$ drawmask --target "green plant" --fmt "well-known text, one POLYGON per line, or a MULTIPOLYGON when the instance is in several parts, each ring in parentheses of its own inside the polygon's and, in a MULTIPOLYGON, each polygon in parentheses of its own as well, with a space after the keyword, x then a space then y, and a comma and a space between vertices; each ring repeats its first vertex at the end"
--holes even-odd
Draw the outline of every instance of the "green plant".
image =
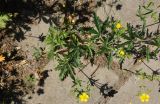
POLYGON ((41 48, 38 48, 34 47, 34 52, 32 56, 34 56, 36 60, 38 60, 42 57, 43 51, 41 48))
MULTIPOLYGON (((155 5, 153 1, 154 0, 148 0, 147 3, 143 4, 145 5, 139 6, 138 12, 137 10, 137 15, 143 22, 144 23, 146 24, 147 18, 149 17, 153 19, 155 21, 153 22, 158 22, 159 18, 158 17, 158 13, 155 7, 155 5)), ((157 8, 159 8, 158 6, 157 8)))
MULTIPOLYGON (((159 33, 152 34, 147 27, 147 18, 150 16, 156 20, 155 17, 157 18, 156 13, 152 8, 154 2, 150 2, 143 6, 139 6, 137 16, 141 19, 141 23, 138 28, 129 23, 126 24, 126 27, 121 25, 121 21, 108 17, 105 21, 101 21, 98 16, 94 12, 93 17, 94 27, 79 27, 73 24, 64 23, 64 26, 60 27, 54 26, 50 27, 48 34, 45 40, 47 47, 47 51, 49 59, 54 59, 59 62, 55 69, 59 71, 59 76, 62 81, 69 76, 73 80, 75 91, 79 93, 82 89, 80 87, 82 86, 81 81, 76 79, 78 79, 76 75, 78 71, 82 72, 84 74, 81 69, 82 69, 87 65, 83 63, 83 59, 88 60, 92 65, 95 64, 98 58, 96 57, 105 57, 104 62, 109 68, 114 59, 119 60, 119 64, 121 65, 121 69, 123 69, 122 64, 126 58, 131 58, 137 60, 142 59, 146 59, 148 62, 151 58, 156 60, 159 52, 160 41, 159 33)), ((139 72, 137 75, 140 75, 150 79, 150 76, 144 76, 144 73, 139 72)), ((89 80, 94 81, 90 78, 85 75, 89 80)), ((90 83, 89 86, 95 85, 95 81, 94 84, 90 83)))
POLYGON ((33 87, 35 84, 37 80, 36 81, 35 75, 31 74, 31 75, 26 76, 24 79, 25 84, 29 87, 33 87))
POLYGON ((2 29, 6 27, 6 24, 9 20, 10 22, 11 15, 3 13, 0 13, 0 29, 2 29))

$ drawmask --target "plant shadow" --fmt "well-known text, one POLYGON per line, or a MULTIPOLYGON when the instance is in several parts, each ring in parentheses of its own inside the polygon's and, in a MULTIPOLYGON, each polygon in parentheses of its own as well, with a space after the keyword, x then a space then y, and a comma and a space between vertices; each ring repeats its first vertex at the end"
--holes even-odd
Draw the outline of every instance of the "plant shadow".
POLYGON ((7 25, 5 29, 6 30, 6 34, 13 34, 14 38, 19 42, 25 39, 26 37, 23 35, 29 31, 31 31, 31 27, 30 24, 38 24, 42 21, 46 23, 47 24, 53 25, 54 24, 58 26, 60 25, 60 19, 62 15, 65 15, 65 18, 67 18, 67 16, 73 13, 79 18, 76 23, 76 24, 83 23, 89 20, 89 18, 92 14, 93 13, 91 9, 88 8, 89 3, 87 2, 80 6, 73 6, 74 3, 72 1, 68 0, 61 2, 57 0, 53 1, 52 2, 47 4, 47 1, 45 0, 13 0, 1 0, 0 3, 0 12, 4 13, 8 13, 12 14, 12 20, 8 22, 7 21, 7 25), (62 5, 65 4, 65 6, 62 5))

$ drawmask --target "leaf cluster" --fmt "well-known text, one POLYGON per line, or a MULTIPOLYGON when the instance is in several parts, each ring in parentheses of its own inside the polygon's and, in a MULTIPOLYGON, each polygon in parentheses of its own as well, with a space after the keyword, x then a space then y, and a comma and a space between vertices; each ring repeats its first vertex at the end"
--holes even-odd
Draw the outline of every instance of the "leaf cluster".
POLYGON ((0 29, 2 29, 6 27, 6 23, 9 21, 10 21, 11 16, 9 14, 1 13, 0 14, 0 29))
POLYGON ((56 68, 60 73, 59 74, 61 80, 63 80, 67 77, 70 76, 74 81, 75 79, 76 70, 84 66, 82 58, 89 60, 91 64, 95 64, 96 57, 101 56, 105 56, 106 60, 104 61, 110 66, 114 58, 118 58, 121 64, 124 60, 130 56, 131 56, 135 59, 139 59, 146 58, 148 62, 151 59, 157 59, 157 54, 159 53, 160 41, 159 34, 153 34, 153 32, 150 32, 146 25, 146 21, 147 15, 154 13, 152 9, 153 2, 149 2, 148 4, 144 6, 140 6, 137 15, 141 19, 142 23, 143 24, 138 27, 133 26, 129 23, 127 23, 126 27, 122 26, 121 28, 117 28, 116 25, 122 23, 118 20, 114 20, 113 18, 107 17, 105 21, 101 21, 99 17, 94 13, 93 16, 93 22, 95 26, 93 27, 83 27, 69 26, 65 24, 64 27, 58 27, 54 26, 50 27, 49 32, 45 40, 46 45, 47 43, 48 49, 48 57, 51 59, 55 59, 59 62, 56 68), (119 50, 124 50, 124 56, 120 56, 119 54, 119 50))

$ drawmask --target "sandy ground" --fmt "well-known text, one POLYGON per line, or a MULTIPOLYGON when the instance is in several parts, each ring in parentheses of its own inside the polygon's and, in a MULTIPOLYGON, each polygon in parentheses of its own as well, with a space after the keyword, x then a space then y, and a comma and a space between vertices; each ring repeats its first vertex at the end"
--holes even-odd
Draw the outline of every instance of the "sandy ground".
MULTIPOLYGON (((116 73, 116 71, 112 70, 107 70, 107 68, 100 68, 96 73, 96 78, 102 83, 107 83, 110 85, 114 85, 118 86, 117 83, 119 84, 118 91, 118 93, 114 96, 116 97, 111 98, 108 100, 104 99, 100 94, 98 89, 94 88, 93 89, 91 93, 89 102, 86 104, 128 104, 132 101, 132 104, 140 104, 139 97, 137 96, 138 92, 140 89, 139 85, 146 85, 144 91, 149 90, 147 89, 151 90, 150 95, 150 100, 148 104, 160 104, 160 95, 158 91, 159 87, 158 86, 158 82, 154 81, 155 82, 152 82, 145 80, 138 79, 136 76, 127 76, 128 79, 125 82, 120 80, 123 78, 123 74, 125 74, 125 72, 120 73, 120 74, 116 73)), ((74 97, 70 90, 71 90, 72 83, 70 79, 68 78, 63 82, 60 81, 58 76, 58 72, 55 71, 55 70, 51 70, 53 71, 49 72, 49 77, 46 79, 44 89, 44 94, 40 95, 35 94, 32 99, 28 100, 27 104, 79 104, 79 103, 74 97)), ((134 23, 132 24, 137 24, 139 20, 136 16, 136 11, 141 0, 121 0, 120 4, 123 4, 121 10, 117 11, 116 11, 114 7, 113 8, 110 13, 108 12, 110 11, 110 7, 107 5, 109 1, 106 2, 103 7, 99 8, 96 12, 100 17, 103 20, 107 17, 108 13, 110 14, 108 15, 113 15, 115 18, 120 19, 123 24, 127 22, 134 23)), ((33 51, 33 47, 41 46, 45 45, 43 43, 39 42, 37 38, 29 37, 26 36, 26 39, 19 43, 19 47, 20 45, 24 50, 28 51, 28 58, 32 58, 33 51)), ((47 33, 49 26, 50 25, 46 24, 42 21, 40 24, 30 26, 32 27, 31 31, 25 34, 26 35, 32 34, 32 36, 38 36, 43 33, 43 34, 47 34, 47 33)), ((125 67, 129 68, 131 70, 138 69, 142 68, 149 73, 151 73, 148 68, 141 63, 136 66, 132 66, 131 63, 133 62, 128 62, 125 67)), ((157 69, 160 67, 159 61, 156 62, 152 61, 148 63, 150 67, 157 69)), ((56 62, 51 61, 46 65, 45 69, 48 70, 52 69, 56 66, 56 62)), ((96 68, 96 66, 92 67, 88 66, 85 70, 88 75, 96 68)), ((84 79, 86 78, 82 75, 78 74, 84 79)), ((160 0, 154 0, 157 2, 160 0)))

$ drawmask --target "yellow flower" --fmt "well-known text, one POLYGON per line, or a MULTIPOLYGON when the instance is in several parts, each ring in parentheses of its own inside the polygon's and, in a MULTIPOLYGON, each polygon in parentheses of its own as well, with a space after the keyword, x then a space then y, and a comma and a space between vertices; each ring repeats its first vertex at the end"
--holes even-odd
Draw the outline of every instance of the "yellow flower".
POLYGON ((5 59, 6 58, 2 55, 0 55, 0 62, 4 61, 5 59))
POLYGON ((148 94, 144 93, 139 96, 139 97, 142 103, 143 102, 148 102, 150 98, 150 96, 148 94))
POLYGON ((83 92, 79 97, 80 101, 83 102, 87 102, 89 99, 89 95, 87 93, 83 92))
POLYGON ((122 26, 119 22, 118 24, 117 22, 116 27, 118 29, 122 28, 122 26))
POLYGON ((124 57, 126 53, 125 53, 124 49, 120 49, 118 52, 118 56, 123 57, 124 57))

